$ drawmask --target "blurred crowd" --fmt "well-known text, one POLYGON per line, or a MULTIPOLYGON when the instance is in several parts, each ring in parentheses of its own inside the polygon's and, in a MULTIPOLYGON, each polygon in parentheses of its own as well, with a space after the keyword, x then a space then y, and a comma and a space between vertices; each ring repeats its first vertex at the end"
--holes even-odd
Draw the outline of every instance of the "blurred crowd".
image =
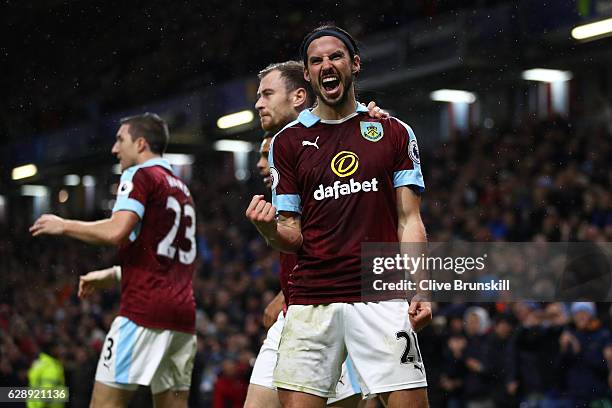
MULTIPOLYGON (((612 241, 611 136, 602 128, 578 129, 559 119, 545 122, 526 122, 518 129, 473 130, 469 135, 459 135, 434 150, 421 152, 427 189, 423 197, 422 213, 430 241, 612 241)), ((434 303, 434 322, 419 334, 421 349, 427 370, 431 407, 523 407, 610 407, 612 395, 612 309, 608 303, 570 302, 543 303, 526 301, 514 303, 434 303)), ((245 396, 251 367, 266 332, 262 324, 263 309, 278 291, 278 255, 268 248, 244 217, 244 210, 253 193, 265 191, 262 183, 255 175, 248 183, 235 182, 230 158, 220 153, 217 162, 196 163, 190 188, 198 206, 198 255, 194 289, 197 305, 198 348, 190 399, 190 406, 241 407, 245 396)), ((69 407, 87 406, 97 361, 105 335, 118 309, 119 290, 104 291, 83 302, 76 297, 78 275, 115 264, 115 250, 81 244, 68 239, 30 238, 27 229, 28 216, 11 207, 11 217, 0 229, 0 271, 0 386, 27 385, 27 371, 41 350, 47 350, 62 361, 71 395, 69 407)), ((141 392, 132 406, 150 406, 147 391, 141 392)))
POLYGON ((453 11, 501 3, 505 0, 423 0, 399 3, 391 0, 378 1, 374 10, 370 4, 355 0, 344 1, 322 0, 315 5, 305 0, 294 1, 289 8, 283 1, 258 2, 250 0, 235 1, 211 0, 204 3, 182 1, 178 3, 162 0, 149 1, 146 5, 115 1, 102 2, 94 7, 87 4, 58 2, 23 5, 18 3, 8 4, 0 17, 0 23, 14 34, 2 48, 6 60, 20 63, 8 64, 0 81, 5 97, 0 103, 0 134, 13 140, 22 139, 24 135, 61 128, 83 120, 96 120, 101 113, 123 109, 171 94, 202 88, 232 79, 255 74, 252 67, 261 68, 271 62, 298 58, 297 51, 303 36, 322 22, 335 21, 339 26, 348 27, 356 38, 391 29, 419 18, 431 17, 453 11))

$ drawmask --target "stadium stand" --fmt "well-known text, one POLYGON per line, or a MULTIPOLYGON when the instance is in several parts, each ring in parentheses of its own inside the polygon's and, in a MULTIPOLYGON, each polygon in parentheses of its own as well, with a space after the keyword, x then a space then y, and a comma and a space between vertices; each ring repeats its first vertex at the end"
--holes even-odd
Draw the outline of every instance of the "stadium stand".
MULTIPOLYGON (((311 10, 309 1, 298 1, 294 8, 311 11, 276 14, 277 2, 260 2, 251 14, 220 1, 174 7, 156 1, 142 13, 136 4, 123 4, 121 17, 114 13, 112 1, 81 20, 74 2, 54 1, 25 11, 12 4, 0 19, 20 39, 6 47, 6 55, 25 66, 12 65, 0 80, 7 97, 2 101, 0 132, 10 143, 0 149, 4 178, 9 173, 6 162, 15 156, 5 147, 29 142, 35 133, 66 130, 84 122, 93 139, 103 133, 108 114, 204 87, 220 99, 227 80, 252 75, 270 62, 292 58, 302 36, 324 15, 311 10), (75 35, 90 32, 88 22, 99 17, 98 27, 118 29, 114 36, 75 35), (271 20, 277 25, 268 42, 243 33, 262 32, 271 20), (143 31, 132 36, 124 21, 132 14, 131 26, 143 31), (52 32, 61 18, 68 32, 52 32), (50 44, 44 52, 37 52, 40 41, 50 44)), ((612 78, 605 63, 595 76, 603 85, 601 103, 591 104, 575 96, 571 110, 559 116, 517 110, 514 117, 484 126, 480 123, 430 141, 418 131, 427 190, 423 197, 422 214, 430 241, 527 242, 612 241, 612 110, 610 101, 612 78)), ((524 302, 507 303, 436 303, 433 323, 419 334, 421 350, 427 369, 431 407, 608 407, 612 400, 612 307, 610 303, 524 302)), ((189 186, 198 206, 198 255, 194 289, 197 305, 198 348, 190 398, 191 407, 241 406, 248 384, 250 369, 265 334, 262 324, 263 309, 278 291, 278 256, 265 245, 243 214, 251 195, 265 190, 256 176, 237 182, 229 154, 193 147, 195 160, 189 186)), ((79 274, 116 264, 115 250, 88 246, 68 239, 31 239, 28 228, 32 208, 19 201, 0 209, 0 259, 0 386, 27 386, 28 371, 41 349, 53 339, 51 353, 61 360, 71 395, 68 407, 88 406, 96 364, 105 336, 119 305, 119 288, 98 293, 85 302, 76 297, 79 274)), ((332 1, 323 1, 320 8, 332 10, 324 16, 350 28, 355 37, 379 35, 391 26, 405 27, 410 23, 443 15, 452 19, 457 9, 467 14, 501 4, 514 8, 510 1, 462 1, 378 2, 380 13, 370 13, 370 4, 350 0, 354 11, 346 16, 332 1)), ((524 90, 510 93, 499 78, 481 85, 483 108, 491 116, 524 90), (505 99, 485 101, 489 91, 495 97, 505 93, 505 99)), ((410 100, 392 98, 391 92, 380 94, 365 91, 382 106, 401 111, 410 100)), ((546 24, 541 15, 534 13, 521 17, 517 30, 534 36, 533 22, 546 24)), ((536 40, 520 54, 554 55, 536 40)), ((131 406, 151 406, 149 393, 141 392, 131 406)), ((85 215, 92 220, 109 214, 102 204, 85 215)), ((0 185, 0 194, 19 190, 19 183, 0 185)), ((170 133, 181 126, 180 118, 173 118, 170 133)), ((580 88, 598 88, 583 79, 580 88)), ((93 149, 108 155, 110 145, 93 149)), ((483 33, 499 31, 483 24, 483 33)), ((72 141, 62 140, 62 146, 69 150, 72 141)), ((509 63, 501 71, 517 69, 509 63)), ((365 67, 375 73, 376 63, 365 67)), ((415 107, 414 118, 423 119, 415 107)))
MULTIPOLYGON (((462 137, 423 154, 424 160, 434 161, 438 165, 424 167, 429 189, 424 201, 424 219, 432 241, 459 239, 482 241, 579 240, 610 241, 612 232, 611 190, 604 161, 611 156, 610 135, 602 128, 592 132, 577 133, 563 120, 530 123, 522 129, 485 133, 474 128, 468 150, 462 137), (485 156, 504 157, 491 166, 482 161, 485 156), (451 172, 457 175, 452 181, 446 176, 451 172)), ((596 368, 578 360, 570 353, 553 353, 549 347, 557 347, 563 330, 587 332, 578 337, 583 348, 611 346, 610 328, 612 308, 601 303, 587 329, 575 329, 569 304, 496 304, 481 304, 480 327, 475 331, 470 322, 470 304, 438 304, 435 322, 421 334, 422 353, 428 368, 432 406, 491 399, 496 403, 526 400, 534 401, 546 398, 605 398, 609 390, 609 372, 602 359, 596 368), (480 361, 488 370, 486 374, 470 371, 469 359, 480 361), (603 387, 594 393, 592 383, 599 380, 603 387), (510 351, 500 359, 499 347, 510 351), (515 391, 509 396, 504 382, 515 391), (574 378, 593 378, 577 382, 574 378)), ((203 406, 245 395, 250 365, 265 333, 261 323, 263 309, 277 291, 277 256, 255 235, 242 215, 245 199, 263 187, 256 182, 245 184, 217 178, 200 179, 197 172, 190 188, 200 206, 198 232, 199 264, 194 286, 198 308, 199 349, 192 399, 203 406)), ((31 240, 24 221, 28 216, 16 216, 2 226, 3 234, 12 238, 0 242, 0 262, 9 275, 2 280, 1 320, 2 342, 0 367, 3 385, 25 384, 27 372, 46 330, 56 337, 74 403, 88 400, 99 350, 118 303, 118 291, 106 291, 83 303, 76 298, 77 275, 113 263, 114 250, 100 250, 68 240, 31 240)))

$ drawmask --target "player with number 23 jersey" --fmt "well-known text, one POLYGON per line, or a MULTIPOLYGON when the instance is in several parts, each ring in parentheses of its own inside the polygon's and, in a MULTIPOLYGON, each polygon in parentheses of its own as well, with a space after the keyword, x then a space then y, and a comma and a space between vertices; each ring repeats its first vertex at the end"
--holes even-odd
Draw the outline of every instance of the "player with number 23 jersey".
POLYGON ((130 241, 120 246, 120 258, 122 267, 120 315, 128 318, 139 325, 150 328, 172 330, 193 333, 195 322, 195 303, 192 290, 193 264, 196 255, 194 202, 187 187, 173 175, 170 165, 166 160, 160 158, 150 160, 142 165, 133 166, 123 172, 115 205, 113 211, 127 210, 135 212, 140 218, 140 224, 130 236, 130 241), (140 228, 144 224, 148 228, 140 228))

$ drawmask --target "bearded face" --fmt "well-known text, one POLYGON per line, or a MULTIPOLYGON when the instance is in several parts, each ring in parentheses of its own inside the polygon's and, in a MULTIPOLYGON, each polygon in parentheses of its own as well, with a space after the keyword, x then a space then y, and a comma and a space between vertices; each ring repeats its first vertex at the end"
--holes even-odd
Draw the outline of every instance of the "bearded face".
POLYGON ((307 51, 308 59, 308 65, 305 76, 310 82, 315 93, 320 101, 330 106, 337 106, 343 104, 347 99, 353 84, 353 77, 359 70, 359 57, 355 56, 351 59, 350 54, 342 41, 336 37, 330 36, 323 36, 312 41, 309 46, 307 51))

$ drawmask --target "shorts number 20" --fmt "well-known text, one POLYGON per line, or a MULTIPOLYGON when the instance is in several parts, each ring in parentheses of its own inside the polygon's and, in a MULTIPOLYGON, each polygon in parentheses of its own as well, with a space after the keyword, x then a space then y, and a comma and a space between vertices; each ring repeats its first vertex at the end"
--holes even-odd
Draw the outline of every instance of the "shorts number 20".
POLYGON ((416 334, 413 332, 409 333, 405 331, 400 331, 396 333, 396 337, 398 341, 402 339, 406 339, 406 346, 403 352, 400 360, 402 364, 415 363, 415 357, 417 362, 421 362, 422 358, 418 344, 416 334), (413 347, 412 340, 414 340, 414 348, 416 352, 416 356, 414 351, 411 353, 413 347), (411 339, 410 333, 412 337, 411 339))

